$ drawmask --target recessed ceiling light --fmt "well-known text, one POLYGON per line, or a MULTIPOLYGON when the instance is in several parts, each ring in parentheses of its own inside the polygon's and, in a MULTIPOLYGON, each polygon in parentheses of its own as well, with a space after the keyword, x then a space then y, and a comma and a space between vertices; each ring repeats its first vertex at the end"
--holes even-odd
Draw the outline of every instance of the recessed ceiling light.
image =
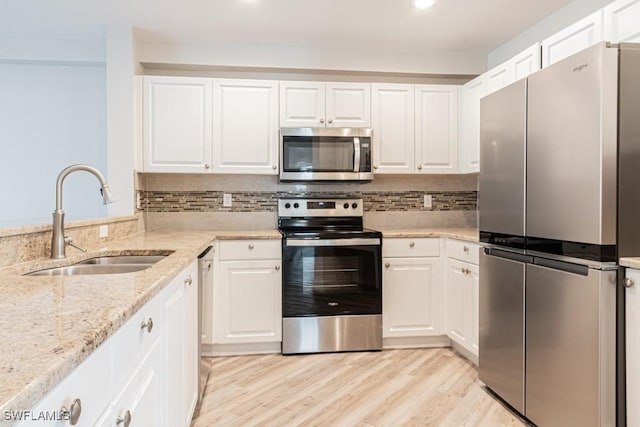
POLYGON ((415 8, 420 9, 426 9, 430 7, 434 4, 434 0, 413 0, 413 4, 415 8))

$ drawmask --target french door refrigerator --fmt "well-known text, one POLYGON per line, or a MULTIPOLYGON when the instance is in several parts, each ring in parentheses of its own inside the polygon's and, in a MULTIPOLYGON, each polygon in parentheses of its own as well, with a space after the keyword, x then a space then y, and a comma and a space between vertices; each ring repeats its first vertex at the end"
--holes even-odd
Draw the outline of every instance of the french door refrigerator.
POLYGON ((588 426, 624 425, 624 411, 618 408, 624 401, 624 382, 620 366, 622 356, 620 298, 617 261, 620 256, 640 256, 640 180, 640 49, 637 45, 613 45, 601 43, 531 75, 526 81, 517 83, 481 100, 481 165, 479 198, 481 241, 486 245, 480 267, 480 379, 515 409, 539 426, 573 425, 588 426), (509 218, 518 220, 518 228, 511 228, 509 218), (507 181, 513 188, 500 185, 507 181))

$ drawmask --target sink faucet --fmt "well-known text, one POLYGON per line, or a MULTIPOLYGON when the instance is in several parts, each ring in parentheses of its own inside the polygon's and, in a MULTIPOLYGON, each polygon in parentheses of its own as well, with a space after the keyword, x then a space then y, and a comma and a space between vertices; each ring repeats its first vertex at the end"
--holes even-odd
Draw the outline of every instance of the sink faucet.
POLYGON ((58 176, 56 186, 56 208, 53 214, 53 229, 52 234, 51 259, 58 259, 65 258, 65 253, 66 245, 70 244, 76 247, 69 237, 64 236, 64 212, 62 209, 62 187, 64 179, 70 174, 77 171, 85 171, 91 173, 100 181, 101 187, 101 192, 104 204, 109 204, 115 202, 104 177, 99 170, 89 165, 77 164, 68 167, 62 170, 58 176))

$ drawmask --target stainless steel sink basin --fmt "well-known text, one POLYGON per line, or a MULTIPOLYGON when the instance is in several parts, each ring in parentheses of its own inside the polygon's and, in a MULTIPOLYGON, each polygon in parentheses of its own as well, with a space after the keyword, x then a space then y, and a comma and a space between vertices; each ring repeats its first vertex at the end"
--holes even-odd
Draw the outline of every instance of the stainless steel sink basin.
POLYGON ((121 265, 126 264, 153 264, 165 258, 165 255, 127 255, 123 256, 107 256, 92 258, 83 261, 74 265, 110 265, 117 264, 121 265))
POLYGON ((28 276, 56 276, 89 275, 115 274, 136 272, 147 268, 166 257, 166 255, 125 255, 123 256, 105 256, 88 259, 69 266, 58 267, 40 270, 24 274, 28 276))
POLYGON ((46 269, 25 274, 29 276, 60 276, 83 275, 117 274, 124 273, 136 272, 150 267, 152 264, 149 263, 145 264, 78 264, 69 266, 46 269))

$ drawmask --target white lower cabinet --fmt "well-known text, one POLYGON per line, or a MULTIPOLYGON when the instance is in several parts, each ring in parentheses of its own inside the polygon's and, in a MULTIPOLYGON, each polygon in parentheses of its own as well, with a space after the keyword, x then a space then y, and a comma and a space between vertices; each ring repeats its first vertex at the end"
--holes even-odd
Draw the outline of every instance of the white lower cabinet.
MULTIPOLYGON (((117 331, 66 377, 31 410, 35 415, 49 413, 65 419, 46 424, 59 427, 71 425, 65 416, 60 416, 61 411, 67 410, 69 416, 78 416, 76 425, 118 426, 133 425, 168 427, 186 427, 190 424, 197 397, 197 373, 198 359, 197 310, 198 305, 197 262, 194 262, 161 291, 141 308, 117 331)), ((20 427, 42 425, 41 419, 18 423, 20 427)))
POLYGON ((640 395, 640 365, 637 360, 640 360, 640 270, 626 269, 625 294, 625 313, 626 347, 626 383, 627 413, 627 426, 640 426, 640 395))
POLYGON ((219 248, 216 252, 213 310, 213 343, 219 344, 280 343, 282 338, 282 289, 281 266, 281 240, 258 240, 254 241, 244 240, 218 242, 219 248))

